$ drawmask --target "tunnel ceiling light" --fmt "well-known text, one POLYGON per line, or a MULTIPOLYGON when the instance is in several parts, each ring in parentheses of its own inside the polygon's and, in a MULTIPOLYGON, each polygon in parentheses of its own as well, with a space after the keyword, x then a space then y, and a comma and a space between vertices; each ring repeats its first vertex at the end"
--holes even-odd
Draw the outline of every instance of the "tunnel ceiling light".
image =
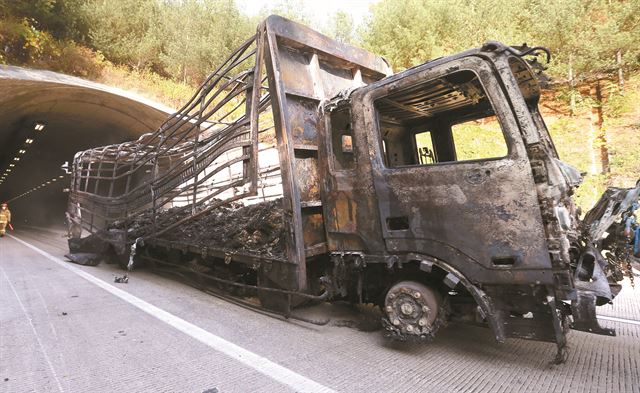
POLYGON ((45 125, 46 124, 40 123, 36 123, 34 127, 35 130, 38 131, 42 131, 44 129, 45 125))
POLYGON ((22 149, 21 149, 17 152, 20 154, 25 154, 26 152, 26 150, 22 149))
POLYGON ((29 138, 28 137, 25 141, 26 144, 30 144, 33 143, 33 139, 29 138))
POLYGON ((9 166, 10 168, 15 166, 15 164, 11 163, 9 166))
POLYGON ((13 159, 14 161, 18 161, 21 159, 18 157, 14 157, 13 159))

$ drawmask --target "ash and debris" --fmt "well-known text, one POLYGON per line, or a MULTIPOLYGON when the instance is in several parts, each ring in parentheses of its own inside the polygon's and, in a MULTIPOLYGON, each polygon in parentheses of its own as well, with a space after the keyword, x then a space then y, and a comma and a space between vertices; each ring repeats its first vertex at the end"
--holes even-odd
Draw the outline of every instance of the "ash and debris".
POLYGON ((128 275, 124 274, 126 275, 120 276, 115 276, 114 278, 114 282, 117 283, 128 283, 129 280, 128 275))
POLYGON ((352 304, 345 301, 336 301, 332 302, 326 302, 297 309, 295 313, 297 316, 312 320, 320 320, 327 317, 331 320, 330 325, 337 327, 344 327, 354 329, 365 332, 371 332, 381 330, 382 326, 383 312, 377 305, 368 303, 364 304, 352 304))
POLYGON ((370 304, 357 304, 353 305, 349 305, 352 312, 348 316, 338 319, 334 318, 333 325, 340 327, 347 327, 366 332, 370 332, 380 330, 382 326, 381 322, 383 318, 382 311, 376 305, 370 304))
MULTIPOLYGON (((202 216, 188 222, 160 236, 160 239, 179 243, 183 243, 200 247, 277 258, 284 258, 285 229, 284 212, 281 199, 246 206, 238 203, 231 203, 214 209, 202 216)), ((152 211, 147 211, 133 218, 128 221, 128 238, 135 238, 147 236, 153 233, 152 211)), ((174 208, 159 213, 156 218, 158 222, 176 222, 188 216, 191 212, 180 212, 174 208)), ((112 228, 124 229, 124 222, 118 222, 113 224, 112 228)))

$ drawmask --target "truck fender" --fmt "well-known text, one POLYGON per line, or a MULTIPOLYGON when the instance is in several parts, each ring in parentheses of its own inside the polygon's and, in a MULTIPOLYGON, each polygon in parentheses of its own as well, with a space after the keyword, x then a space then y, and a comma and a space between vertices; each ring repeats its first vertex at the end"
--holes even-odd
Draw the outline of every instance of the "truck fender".
POLYGON ((418 254, 411 254, 411 259, 419 261, 421 270, 429 272, 434 265, 446 272, 445 281, 452 282, 458 282, 462 284, 473 297, 479 308, 480 313, 487 322, 495 337, 497 342, 504 343, 506 339, 504 331, 500 312, 495 309, 492 300, 484 291, 474 284, 460 272, 447 263, 434 257, 418 254))

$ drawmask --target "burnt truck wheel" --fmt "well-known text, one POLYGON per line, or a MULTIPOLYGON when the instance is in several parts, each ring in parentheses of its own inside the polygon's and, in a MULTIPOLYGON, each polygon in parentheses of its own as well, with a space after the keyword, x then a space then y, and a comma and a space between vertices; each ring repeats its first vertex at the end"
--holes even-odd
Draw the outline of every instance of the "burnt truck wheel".
POLYGON ((405 341, 410 339, 427 340, 432 339, 439 328, 443 325, 445 320, 445 311, 441 294, 436 290, 418 282, 412 281, 401 281, 391 287, 385 297, 384 311, 387 318, 383 320, 385 326, 386 336, 390 338, 405 341))

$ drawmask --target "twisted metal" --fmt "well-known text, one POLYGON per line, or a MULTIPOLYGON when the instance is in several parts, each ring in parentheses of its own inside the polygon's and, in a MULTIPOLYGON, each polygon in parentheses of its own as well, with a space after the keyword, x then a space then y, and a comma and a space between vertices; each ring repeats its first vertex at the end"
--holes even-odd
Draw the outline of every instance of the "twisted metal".
POLYGON ((258 195, 261 181, 278 173, 279 167, 260 168, 258 161, 259 151, 272 136, 266 134, 275 133, 270 108, 271 102, 266 86, 263 52, 264 32, 251 38, 242 45, 215 71, 203 82, 188 102, 175 113, 168 117, 155 132, 143 135, 136 141, 95 148, 77 153, 73 162, 68 215, 71 226, 99 235, 104 234, 116 223, 124 224, 124 233, 128 233, 128 226, 138 215, 151 213, 152 220, 145 229, 146 237, 156 237, 223 204, 258 195))

